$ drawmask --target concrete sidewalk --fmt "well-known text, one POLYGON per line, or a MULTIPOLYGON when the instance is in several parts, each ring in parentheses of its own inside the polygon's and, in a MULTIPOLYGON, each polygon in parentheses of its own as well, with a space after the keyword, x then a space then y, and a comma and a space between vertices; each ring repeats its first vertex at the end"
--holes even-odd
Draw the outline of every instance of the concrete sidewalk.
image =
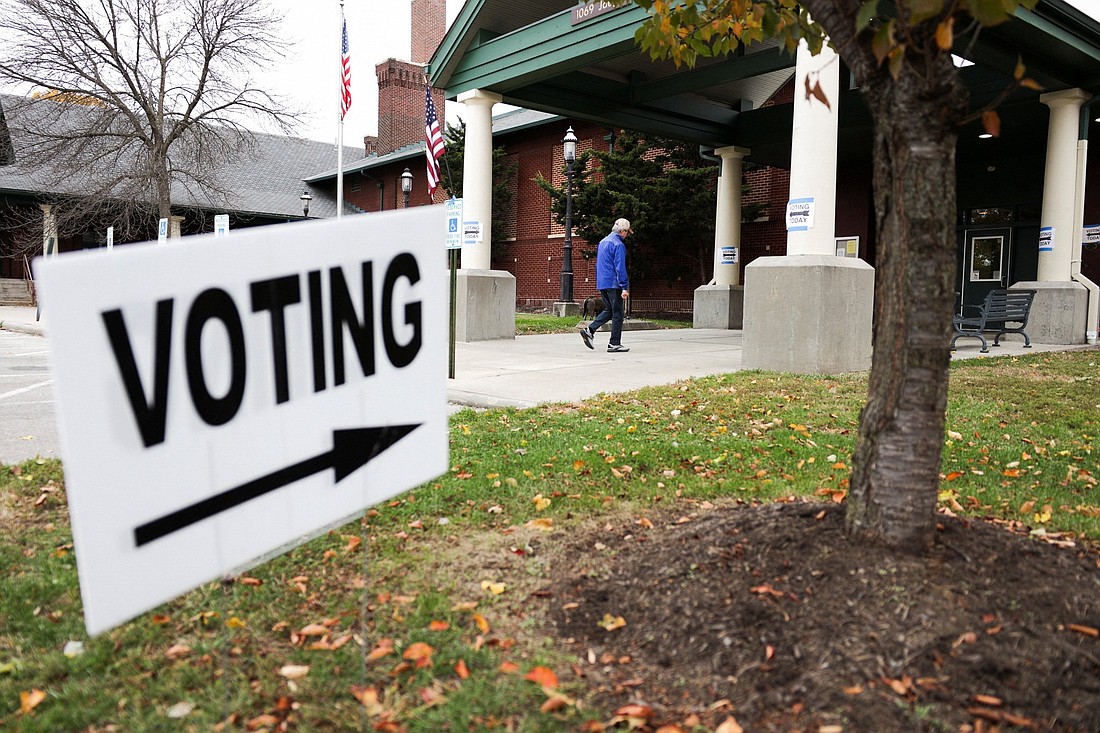
MULTIPOLYGON (((604 392, 624 392, 647 386, 661 385, 692 377, 731 372, 741 369, 742 331, 709 329, 624 330, 623 343, 631 349, 626 353, 606 353, 607 333, 597 333, 594 350, 586 349, 578 333, 521 336, 511 339, 455 344, 455 379, 448 379, 447 396, 450 404, 480 407, 529 407, 542 403, 579 401, 604 392)), ((1091 347, 1034 344, 1034 348, 1025 349, 1018 335, 1010 335, 1003 346, 981 355, 979 340, 972 338, 960 339, 953 359, 1015 355, 1091 347)), ((0 306, 0 328, 42 336, 48 335, 48 320, 45 311, 39 321, 34 307, 0 306)))

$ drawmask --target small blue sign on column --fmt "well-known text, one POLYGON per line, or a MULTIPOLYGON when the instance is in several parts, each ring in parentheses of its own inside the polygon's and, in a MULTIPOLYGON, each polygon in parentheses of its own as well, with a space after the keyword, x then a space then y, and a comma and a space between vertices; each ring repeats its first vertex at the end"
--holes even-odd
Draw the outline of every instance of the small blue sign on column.
POLYGON ((1045 227, 1041 227, 1040 231, 1038 252, 1054 252, 1054 226, 1047 226, 1045 227))
POLYGON ((736 265, 738 261, 738 251, 737 247, 731 246, 721 246, 721 260, 722 264, 731 265, 736 265))

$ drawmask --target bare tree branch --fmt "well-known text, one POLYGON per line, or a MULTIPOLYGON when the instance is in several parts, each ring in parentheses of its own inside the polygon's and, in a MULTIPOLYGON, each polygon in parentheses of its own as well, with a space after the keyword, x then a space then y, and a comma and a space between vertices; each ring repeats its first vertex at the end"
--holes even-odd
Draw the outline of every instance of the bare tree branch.
POLYGON ((35 172, 35 177, 65 201, 60 224, 110 216, 117 230, 144 229, 150 220, 171 214, 173 185, 218 205, 231 193, 217 175, 225 164, 252 153, 255 141, 250 127, 266 123, 285 133, 292 133, 300 113, 256 85, 253 76, 284 56, 289 49, 277 34, 279 19, 263 0, 0 0, 0 82, 33 92, 8 114, 16 144, 16 165, 35 172))

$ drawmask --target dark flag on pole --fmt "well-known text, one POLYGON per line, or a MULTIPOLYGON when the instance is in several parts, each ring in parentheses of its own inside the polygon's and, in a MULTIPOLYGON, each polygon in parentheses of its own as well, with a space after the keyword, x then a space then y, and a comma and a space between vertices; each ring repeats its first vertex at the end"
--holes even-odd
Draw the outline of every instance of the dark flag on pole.
POLYGON ((438 186, 441 178, 438 160, 445 152, 444 139, 434 103, 432 97, 430 85, 426 85, 425 121, 427 175, 429 195, 433 195, 435 190, 438 186))

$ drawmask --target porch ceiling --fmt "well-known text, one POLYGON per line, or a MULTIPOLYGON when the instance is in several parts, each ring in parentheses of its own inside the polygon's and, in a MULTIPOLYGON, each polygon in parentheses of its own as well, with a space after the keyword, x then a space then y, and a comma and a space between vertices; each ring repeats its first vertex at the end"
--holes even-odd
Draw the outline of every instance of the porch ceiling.
MULTIPOLYGON (((508 104, 713 146, 736 144, 753 149, 750 161, 789 166, 790 107, 761 107, 793 74, 794 59, 773 46, 755 45, 733 57, 701 60, 695 69, 676 68, 671 62, 654 62, 634 45, 633 34, 647 14, 633 4, 574 23, 575 0, 468 0, 431 61, 429 73, 433 85, 445 88, 448 99, 475 88, 497 93, 508 104)), ((1100 23, 1060 0, 1040 0, 1034 11, 1021 11, 1012 22, 983 30, 975 44, 955 50, 978 64, 963 71, 976 106, 1008 85, 1019 59, 1047 92, 1074 87, 1100 94, 1100 23)), ((870 120, 857 94, 845 93, 841 103, 841 150, 857 156, 869 147, 870 120)), ((1036 104, 1037 91, 1022 91, 1014 94, 1011 105, 1029 104, 1039 110, 1013 115, 1011 125, 1021 126, 1021 136, 1030 139, 1046 131, 1045 107, 1036 104)))

